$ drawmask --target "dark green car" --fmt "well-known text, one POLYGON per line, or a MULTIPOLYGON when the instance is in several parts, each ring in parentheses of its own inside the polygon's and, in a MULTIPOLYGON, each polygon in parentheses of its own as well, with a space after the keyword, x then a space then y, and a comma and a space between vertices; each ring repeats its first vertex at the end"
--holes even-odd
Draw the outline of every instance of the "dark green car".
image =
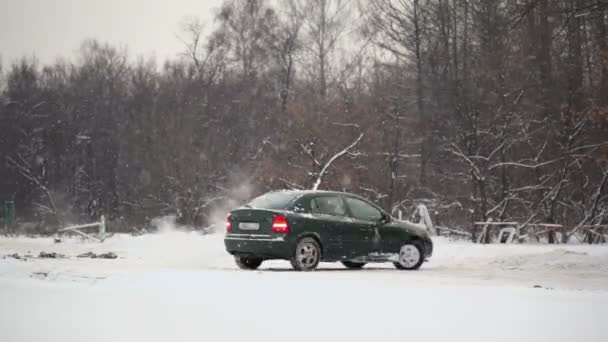
POLYGON ((432 255, 433 244, 426 230, 408 222, 398 221, 372 203, 361 197, 349 193, 318 191, 278 191, 267 193, 254 199, 247 204, 230 212, 227 221, 227 231, 224 239, 226 250, 235 257, 237 265, 243 269, 257 269, 264 260, 279 259, 289 260, 295 270, 308 271, 315 269, 320 262, 340 262, 348 268, 361 269, 366 263, 379 262, 393 262, 396 268, 406 270, 417 270, 424 261, 432 255))

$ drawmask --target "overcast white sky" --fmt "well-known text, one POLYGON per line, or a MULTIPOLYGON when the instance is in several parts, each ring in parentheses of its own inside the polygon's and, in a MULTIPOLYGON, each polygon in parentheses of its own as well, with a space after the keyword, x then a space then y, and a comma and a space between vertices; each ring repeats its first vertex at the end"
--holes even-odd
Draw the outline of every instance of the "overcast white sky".
POLYGON ((223 0, 0 0, 0 55, 5 66, 19 57, 35 55, 42 63, 50 63, 59 57, 73 57, 81 42, 87 38, 95 38, 105 42, 127 46, 130 56, 144 55, 149 56, 155 55, 159 63, 168 57, 174 57, 183 50, 183 44, 176 37, 179 31, 179 25, 186 16, 197 16, 207 22, 207 27, 211 27, 214 15, 221 4, 223 0))

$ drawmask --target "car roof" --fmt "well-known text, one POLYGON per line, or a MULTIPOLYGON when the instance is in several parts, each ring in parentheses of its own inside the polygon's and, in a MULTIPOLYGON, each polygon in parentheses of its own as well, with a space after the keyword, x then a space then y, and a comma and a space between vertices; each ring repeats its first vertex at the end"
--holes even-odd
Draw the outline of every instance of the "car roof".
POLYGON ((364 198, 360 196, 352 193, 336 191, 318 190, 311 190, 289 189, 285 189, 283 190, 276 190, 268 192, 269 193, 283 192, 296 194, 301 195, 326 195, 347 196, 359 198, 364 198))
POLYGON ((296 194, 298 199, 300 199, 304 196, 323 195, 346 196, 359 199, 364 201, 370 204, 380 210, 384 212, 385 211, 376 204, 369 200, 359 195, 346 192, 334 191, 318 190, 285 189, 281 190, 273 190, 266 193, 272 193, 283 192, 292 194, 296 194))

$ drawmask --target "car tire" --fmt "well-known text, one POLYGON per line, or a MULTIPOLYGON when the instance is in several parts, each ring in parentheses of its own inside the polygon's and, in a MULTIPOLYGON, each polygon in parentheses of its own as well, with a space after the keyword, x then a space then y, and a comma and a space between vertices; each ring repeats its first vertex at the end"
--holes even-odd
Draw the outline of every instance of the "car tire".
POLYGON ((346 268, 351 269, 361 269, 367 264, 365 263, 357 262, 347 261, 343 261, 341 262, 346 268))
POLYGON ((321 257, 321 249, 319 244, 314 238, 306 237, 299 240, 297 244, 293 255, 290 261, 293 268, 298 271, 311 271, 315 269, 318 265, 320 261, 321 257))
POLYGON ((261 259, 248 257, 236 256, 235 261, 237 265, 240 269, 247 270, 255 270, 262 264, 263 260, 261 259))
POLYGON ((393 263, 395 267, 400 270, 418 270, 424 261, 424 255, 423 250, 419 243, 413 242, 404 244, 400 249, 399 257, 399 261, 393 263))

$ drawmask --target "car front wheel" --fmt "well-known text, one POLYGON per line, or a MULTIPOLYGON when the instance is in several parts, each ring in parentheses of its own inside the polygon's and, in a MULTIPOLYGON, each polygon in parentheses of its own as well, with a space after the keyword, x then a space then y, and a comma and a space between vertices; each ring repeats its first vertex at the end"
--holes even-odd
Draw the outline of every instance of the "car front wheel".
POLYGON ((263 260, 261 259, 247 257, 236 256, 235 261, 237 265, 240 269, 249 270, 254 270, 256 269, 262 264, 263 260))
POLYGON ((409 243, 402 246, 400 250, 399 257, 398 261, 394 263, 396 268, 402 270, 415 270, 419 268, 422 264, 424 260, 423 251, 419 244, 413 243, 409 243))
POLYGON ((311 271, 315 269, 318 265, 320 261, 321 253, 321 249, 319 244, 314 238, 305 237, 298 241, 295 252, 291 259, 291 263, 294 269, 298 271, 311 271))

